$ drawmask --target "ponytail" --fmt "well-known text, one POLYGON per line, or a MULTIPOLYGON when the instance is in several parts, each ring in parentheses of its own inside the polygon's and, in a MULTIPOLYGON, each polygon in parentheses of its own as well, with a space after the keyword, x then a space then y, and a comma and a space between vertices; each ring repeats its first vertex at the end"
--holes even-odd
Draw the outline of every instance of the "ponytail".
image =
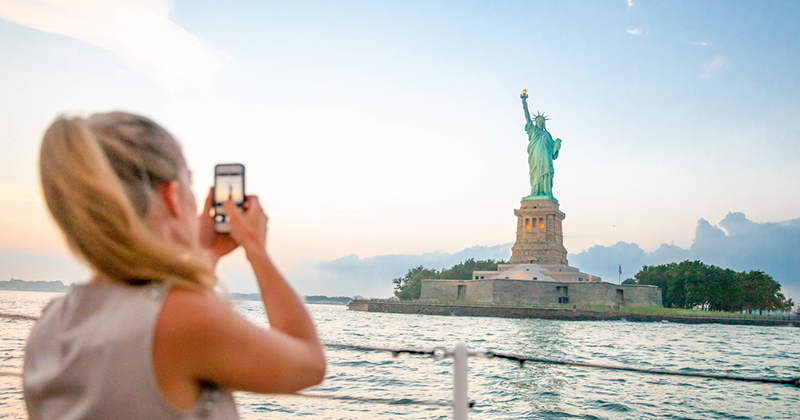
POLYGON ((211 256, 198 246, 186 245, 163 240, 155 235, 144 220, 153 197, 154 185, 177 180, 178 172, 186 166, 179 145, 165 130, 150 120, 130 114, 116 112, 96 115, 87 119, 59 117, 45 133, 40 152, 39 167, 42 186, 48 208, 64 233, 71 248, 99 272, 114 281, 131 284, 152 280, 193 288, 210 289, 216 284, 211 256))

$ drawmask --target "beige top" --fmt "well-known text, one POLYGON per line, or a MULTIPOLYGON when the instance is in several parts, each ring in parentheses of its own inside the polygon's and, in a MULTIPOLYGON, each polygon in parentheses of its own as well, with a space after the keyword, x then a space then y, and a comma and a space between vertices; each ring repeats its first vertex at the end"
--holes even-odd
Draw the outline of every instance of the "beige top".
POLYGON ((237 419, 238 415, 231 392, 205 388, 192 410, 186 413, 177 410, 163 398, 155 377, 152 353, 155 326, 169 287, 159 283, 137 286, 93 282, 86 285, 74 287, 64 296, 53 301, 44 310, 41 318, 35 325, 26 345, 23 376, 23 388, 30 419, 237 419))

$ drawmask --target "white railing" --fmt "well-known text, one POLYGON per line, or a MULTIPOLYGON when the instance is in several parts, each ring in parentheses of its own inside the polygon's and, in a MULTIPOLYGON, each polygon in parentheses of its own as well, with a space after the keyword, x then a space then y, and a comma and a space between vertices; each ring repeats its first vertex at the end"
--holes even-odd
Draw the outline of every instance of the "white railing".
POLYGON ((469 408, 468 389, 468 353, 466 345, 461 342, 455 344, 451 352, 453 356, 453 374, 454 378, 453 385, 453 420, 467 420, 469 408))

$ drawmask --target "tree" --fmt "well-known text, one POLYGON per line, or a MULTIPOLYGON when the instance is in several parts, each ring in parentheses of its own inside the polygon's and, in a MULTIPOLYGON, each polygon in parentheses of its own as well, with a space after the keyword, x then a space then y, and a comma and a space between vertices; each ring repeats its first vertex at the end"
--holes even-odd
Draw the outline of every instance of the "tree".
POLYGON ((420 265, 409 270, 404 277, 396 278, 392 280, 395 287, 394 294, 398 299, 405 300, 419 299, 421 292, 421 280, 426 279, 442 279, 465 280, 471 279, 473 271, 493 271, 497 269, 498 264, 506 263, 503 261, 494 261, 493 259, 477 261, 471 258, 448 269, 444 269, 440 271, 433 269, 427 269, 420 265))
POLYGON ((681 308, 685 307, 685 289, 683 279, 678 276, 678 266, 675 262, 663 265, 655 266, 644 266, 641 271, 634 276, 636 280, 637 284, 650 285, 654 285, 660 287, 662 291, 663 306, 668 308, 673 307, 681 308))
POLYGON ((780 291, 781 287, 772 277, 762 271, 737 272, 696 261, 686 261, 679 263, 672 263, 656 266, 646 266, 632 279, 626 280, 626 284, 643 284, 659 286, 662 290, 663 306, 690 309, 699 307, 704 309, 736 312, 743 311, 750 313, 754 311, 775 310, 787 311, 791 309, 792 305, 791 299, 787 299, 780 291))
POLYGON ((437 278, 438 273, 437 270, 433 270, 427 269, 420 265, 409 270, 407 274, 403 277, 394 279, 392 281, 395 285, 395 289, 394 294, 398 299, 405 300, 419 299, 421 291, 421 280, 424 278, 437 278))
POLYGON ((493 271, 497 269, 498 264, 505 263, 501 261, 499 262, 492 259, 475 261, 473 257, 450 268, 442 270, 436 278, 445 279, 467 280, 472 278, 473 271, 493 271))

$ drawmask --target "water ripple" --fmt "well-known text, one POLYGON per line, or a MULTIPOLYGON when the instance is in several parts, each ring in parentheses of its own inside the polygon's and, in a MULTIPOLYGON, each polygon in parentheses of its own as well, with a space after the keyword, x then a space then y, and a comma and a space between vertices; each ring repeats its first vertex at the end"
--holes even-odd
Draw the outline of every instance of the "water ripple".
MULTIPOLYGON (((621 322, 616 321, 576 322, 545 320, 454 317, 352 312, 341 306, 309 305, 323 341, 367 346, 427 348, 463 341, 470 347, 524 355, 648 368, 754 376, 787 377, 800 376, 800 328, 725 325, 621 322)), ((558 419, 800 419, 800 390, 794 387, 660 376, 559 366, 527 364, 522 368, 503 360, 470 359, 469 396, 477 402, 470 419, 510 419, 529 418, 558 419)), ((325 381, 310 392, 372 398, 448 401, 452 396, 452 361, 335 349, 326 350, 330 368, 325 381)), ((446 419, 453 417, 450 408, 401 404, 389 405, 372 403, 236 393, 242 418, 367 419, 383 418, 446 419)), ((21 369, 24 344, 32 322, 0 322, 0 369, 21 369)), ((36 316, 53 295, 39 293, 0 292, 0 308, 36 316)), ((18 379, 0 380, 0 416, 22 416, 24 409, 18 379)), ((263 309, 258 302, 241 302, 236 310, 257 325, 267 326, 263 309)))

